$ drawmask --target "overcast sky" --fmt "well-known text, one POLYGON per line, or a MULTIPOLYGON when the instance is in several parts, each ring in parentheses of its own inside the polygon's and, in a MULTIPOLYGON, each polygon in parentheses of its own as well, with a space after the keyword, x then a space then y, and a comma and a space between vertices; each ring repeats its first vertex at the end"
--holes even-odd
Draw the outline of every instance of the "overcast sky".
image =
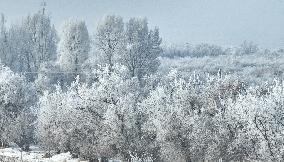
MULTIPOLYGON (((96 25, 104 14, 115 14, 120 15, 127 19, 130 17, 147 17, 149 21, 149 26, 159 26, 163 40, 168 44, 170 43, 181 44, 188 42, 194 44, 204 42, 227 46, 228 45, 238 45, 244 40, 253 41, 265 48, 284 48, 284 0, 46 0, 48 13, 50 14, 53 23, 59 28, 63 20, 68 18, 73 17, 85 20, 91 33, 95 31, 96 25)), ((0 0, 0 12, 4 13, 8 19, 8 23, 15 23, 28 14, 33 13, 39 10, 42 0, 0 0)))

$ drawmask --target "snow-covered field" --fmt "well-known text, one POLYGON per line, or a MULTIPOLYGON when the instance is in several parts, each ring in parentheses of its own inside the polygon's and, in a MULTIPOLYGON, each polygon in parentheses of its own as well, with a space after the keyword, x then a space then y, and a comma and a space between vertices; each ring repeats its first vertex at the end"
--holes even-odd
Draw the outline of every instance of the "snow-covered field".
POLYGON ((0 149, 0 160, 5 158, 13 159, 25 162, 84 162, 77 159, 72 159, 71 155, 69 152, 65 153, 60 153, 62 154, 55 155, 50 158, 43 158, 44 154, 43 151, 33 150, 30 152, 21 152, 19 149, 15 148, 2 148, 4 149, 0 149))

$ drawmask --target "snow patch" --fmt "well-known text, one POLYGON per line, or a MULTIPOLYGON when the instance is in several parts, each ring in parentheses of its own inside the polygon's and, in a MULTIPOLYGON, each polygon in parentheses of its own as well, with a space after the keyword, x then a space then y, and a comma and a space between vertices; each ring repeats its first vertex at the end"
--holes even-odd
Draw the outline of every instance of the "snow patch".
POLYGON ((70 152, 58 154, 53 156, 50 158, 43 158, 45 152, 37 150, 33 150, 30 152, 21 152, 20 149, 16 148, 2 148, 4 149, 0 149, 0 156, 9 157, 17 159, 21 159, 25 162, 64 162, 88 162, 86 161, 81 161, 78 159, 72 159, 70 152))

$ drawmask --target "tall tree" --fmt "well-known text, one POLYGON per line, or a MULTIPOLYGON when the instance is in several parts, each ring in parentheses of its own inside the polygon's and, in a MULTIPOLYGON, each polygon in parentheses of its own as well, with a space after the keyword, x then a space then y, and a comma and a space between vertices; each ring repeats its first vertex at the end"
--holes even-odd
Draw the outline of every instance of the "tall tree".
POLYGON ((57 35, 54 26, 51 25, 50 18, 44 13, 39 12, 25 18, 24 18, 22 22, 18 24, 12 25, 8 31, 6 31, 5 26, 5 21, 4 16, 2 16, 1 25, 1 49, 1 60, 5 65, 10 67, 13 71, 23 73, 27 73, 26 77, 30 80, 34 80, 37 72, 40 66, 44 62, 51 61, 56 59, 57 39, 57 35))
POLYGON ((90 41, 88 31, 85 22, 81 21, 73 20, 69 20, 65 22, 64 23, 62 27, 61 39, 59 43, 59 63, 61 67, 64 71, 78 75, 80 70, 81 66, 88 57, 88 54, 90 50, 90 41))
POLYGON ((34 57, 34 62, 36 70, 39 68, 41 63, 53 60, 57 59, 56 58, 56 54, 57 46, 56 48, 57 40, 57 34, 54 25, 52 25, 49 17, 43 12, 38 12, 38 13, 31 15, 33 16, 28 16, 24 21, 23 26, 31 36, 32 50, 34 57))
MULTIPOLYGON (((22 24, 18 25, 12 25, 9 30, 8 38, 9 52, 9 56, 8 54, 6 60, 4 63, 5 65, 10 67, 12 71, 20 73, 24 73, 26 72, 29 74, 36 72, 33 51, 33 45, 31 41, 32 40, 31 35, 30 35, 22 24)), ((31 76, 30 75, 29 80, 31 76)))
POLYGON ((7 35, 8 33, 6 27, 6 22, 4 14, 1 13, 0 28, 0 58, 1 62, 6 62, 8 51, 8 46, 7 35))
POLYGON ((161 42, 161 39, 159 35, 159 31, 156 27, 153 31, 148 29, 148 23, 146 19, 131 18, 126 26, 126 32, 127 52, 123 56, 122 61, 125 66, 127 66, 131 77, 138 77, 139 80, 147 74, 150 74, 156 72, 159 65, 159 61, 158 58, 162 51, 160 46, 161 42))
POLYGON ((102 56, 102 60, 108 64, 110 73, 112 70, 113 72, 113 67, 115 59, 116 59, 120 56, 118 55, 125 51, 123 51, 125 46, 124 35, 124 25, 122 17, 113 15, 107 15, 103 20, 101 24, 97 27, 96 42, 97 48, 100 52, 102 56))

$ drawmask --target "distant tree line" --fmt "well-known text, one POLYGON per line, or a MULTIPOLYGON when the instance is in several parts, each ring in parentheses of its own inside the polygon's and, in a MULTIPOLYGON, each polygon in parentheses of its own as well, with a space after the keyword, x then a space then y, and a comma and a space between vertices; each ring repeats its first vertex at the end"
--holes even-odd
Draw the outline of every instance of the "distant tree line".
POLYGON ((191 45, 187 43, 184 47, 180 47, 173 45, 167 46, 163 48, 163 52, 161 56, 164 57, 172 58, 183 57, 197 57, 212 56, 231 55, 247 55, 256 53, 259 51, 259 47, 257 45, 252 42, 244 41, 239 47, 235 47, 227 48, 215 45, 213 45, 205 43, 195 45, 191 45))

